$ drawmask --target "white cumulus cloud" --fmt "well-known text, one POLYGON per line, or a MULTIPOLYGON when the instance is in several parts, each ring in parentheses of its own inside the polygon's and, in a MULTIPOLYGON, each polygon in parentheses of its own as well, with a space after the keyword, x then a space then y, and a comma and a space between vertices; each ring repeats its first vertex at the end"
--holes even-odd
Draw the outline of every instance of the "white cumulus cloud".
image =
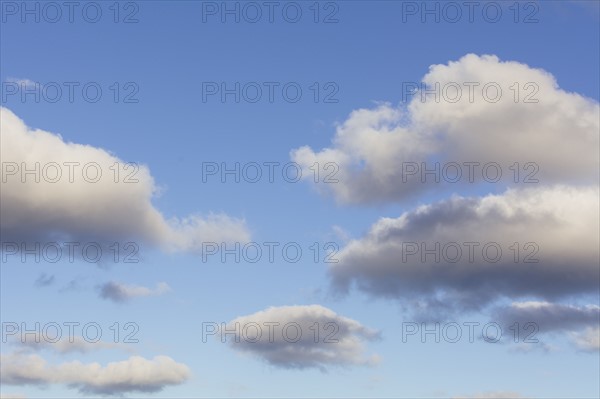
POLYGON ((60 135, 38 129, 30 128, 10 110, 3 107, 0 109, 2 174, 0 201, 1 222, 0 231, 5 242, 49 242, 88 241, 109 244, 118 241, 136 241, 152 245, 167 251, 200 251, 202 242, 227 242, 248 241, 250 236, 244 220, 233 218, 224 214, 194 215, 166 218, 151 202, 157 191, 157 187, 148 167, 141 164, 137 170, 106 150, 88 145, 66 142, 60 135), (32 174, 23 174, 25 170, 33 170, 37 167, 39 172, 32 174))
POLYGON ((337 163, 339 170, 335 176, 337 183, 327 183, 321 178, 316 188, 332 194, 341 203, 364 203, 401 200, 434 189, 452 191, 460 185, 481 182, 487 177, 494 182, 496 169, 482 170, 487 163, 496 162, 501 168, 502 174, 497 184, 513 185, 516 173, 509 168, 518 161, 521 174, 515 178, 520 184, 528 177, 543 184, 552 184, 564 182, 588 184, 598 182, 599 166, 600 107, 597 101, 560 89, 551 73, 512 61, 502 61, 495 56, 469 54, 456 61, 443 65, 433 65, 422 80, 426 89, 439 87, 440 98, 418 92, 406 106, 397 107, 383 103, 372 109, 353 110, 346 121, 338 125, 330 147, 316 151, 307 145, 291 151, 291 159, 306 169, 305 177, 314 176, 310 169, 317 162, 322 169, 329 162, 337 163), (433 175, 422 176, 424 169, 434 169, 436 162, 440 164, 439 184, 433 175), (455 184, 456 168, 449 166, 453 161, 459 165, 462 175, 455 184), (496 102, 493 87, 499 87, 503 93, 496 102), (457 84, 463 94, 455 99, 457 84), (418 166, 417 174, 412 171, 411 162, 418 166), (489 97, 484 97, 484 86, 491 84, 485 91, 489 97), (519 86, 519 99, 514 97, 519 86), (477 84, 470 93, 470 84, 477 84), (469 161, 480 164, 468 166, 469 161))

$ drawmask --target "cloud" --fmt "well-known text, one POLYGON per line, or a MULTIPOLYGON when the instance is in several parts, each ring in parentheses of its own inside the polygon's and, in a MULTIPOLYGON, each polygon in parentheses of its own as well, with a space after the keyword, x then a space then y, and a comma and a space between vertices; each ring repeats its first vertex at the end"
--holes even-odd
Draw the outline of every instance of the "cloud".
POLYGON ((42 273, 35 281, 35 285, 39 287, 43 287, 51 285, 54 283, 55 277, 54 275, 47 275, 46 273, 42 273))
POLYGON ((226 330, 220 329, 222 339, 228 338, 231 348, 242 353, 253 355, 276 367, 295 369, 317 368, 324 372, 331 366, 371 365, 377 363, 379 358, 376 354, 366 358, 362 341, 379 339, 379 333, 363 326, 359 322, 339 315, 327 308, 317 305, 293 306, 271 307, 250 315, 239 317, 227 323, 226 330))
POLYGON ((118 349, 127 351, 131 351, 131 345, 111 342, 98 341, 98 342, 87 341, 80 337, 73 337, 72 342, 66 337, 53 342, 43 339, 38 342, 34 340, 15 340, 14 343, 27 350, 32 351, 50 350, 60 354, 65 354, 78 353, 83 354, 98 350, 111 349, 118 349))
POLYGON ((338 254, 339 264, 330 264, 329 271, 334 287, 344 293, 353 285, 374 296, 393 298, 413 304, 416 313, 441 313, 448 314, 452 311, 478 310, 501 298, 537 297, 547 299, 555 299, 585 293, 597 293, 599 288, 599 187, 579 188, 556 186, 551 188, 510 189, 501 195, 467 198, 458 196, 408 211, 397 218, 382 218, 373 225, 366 236, 349 242, 338 254), (520 255, 515 261, 517 247, 520 255))
POLYGON ((333 233, 336 239, 340 240, 340 241, 345 243, 349 241, 351 236, 350 236, 349 232, 345 230, 342 227, 335 225, 333 226, 332 227, 333 233))
POLYGON ((338 125, 330 147, 317 151, 305 145, 290 152, 291 158, 305 169, 304 177, 310 178, 316 161, 322 169, 330 161, 340 166, 335 176, 337 183, 326 183, 321 178, 316 186, 320 191, 332 194, 341 203, 368 203, 403 200, 432 190, 449 192, 462 185, 484 182, 485 177, 494 181, 495 168, 484 175, 483 164, 497 162, 503 174, 498 183, 506 187, 514 184, 515 172, 509 168, 517 161, 521 172, 516 180, 521 184, 528 174, 544 184, 560 183, 568 180, 572 183, 590 184, 598 182, 600 107, 596 101, 560 89, 551 73, 516 62, 503 62, 495 56, 468 54, 457 61, 442 65, 433 65, 422 80, 427 89, 440 87, 440 93, 448 92, 437 102, 433 95, 422 96, 418 92, 406 106, 395 107, 385 103, 370 109, 353 110, 346 121, 338 125), (483 97, 483 87, 489 83, 496 84, 503 92, 498 102, 490 102, 495 89, 489 89, 489 99, 483 97), (433 175, 423 176, 422 161, 429 170, 440 162, 440 183, 435 183, 433 175), (455 169, 442 170, 452 162, 459 164, 462 175, 456 183, 449 183, 455 176, 455 169), (454 102, 447 101, 454 98, 454 84, 461 86, 462 96, 454 102), (478 82, 471 96, 465 83, 478 82), (479 166, 473 165, 472 174, 465 162, 480 162, 479 166), (418 173, 412 173, 410 162, 418 164, 418 173), (515 102, 515 81, 519 88, 519 99, 515 102), (529 94, 528 101, 539 100, 535 103, 524 102, 529 94))
POLYGON ((112 281, 104 284, 100 287, 100 297, 102 298, 111 300, 117 302, 124 302, 137 297, 157 296, 162 295, 170 291, 171 289, 167 283, 161 282, 157 284, 155 289, 153 289, 141 286, 131 285, 127 285, 117 282, 112 281))
POLYGON ((199 251, 203 241, 220 242, 247 242, 250 236, 244 221, 222 214, 210 214, 204 217, 194 214, 182 218, 174 217, 167 219, 152 205, 152 199, 157 193, 157 188, 147 166, 139 164, 139 169, 129 165, 105 150, 88 145, 67 142, 59 135, 38 129, 31 129, 11 111, 4 107, 0 109, 0 119, 2 126, 2 144, 0 152, 2 160, 2 187, 0 191, 1 233, 4 242, 98 242, 108 246, 116 241, 133 241, 156 246, 167 251, 199 251), (25 169, 34 170, 39 162, 39 174, 23 175, 25 169))
POLYGON ((513 302, 510 306, 497 309, 496 314, 496 318, 508 325, 518 322, 522 325, 529 322, 533 322, 537 324, 541 332, 560 331, 573 331, 584 327, 597 326, 600 321, 600 306, 594 305, 579 306, 537 301, 529 301, 525 302, 513 302))
POLYGON ((536 330, 541 334, 550 333, 559 333, 566 334, 577 347, 582 350, 592 352, 600 350, 600 306, 596 305, 581 306, 537 301, 529 301, 525 302, 513 302, 510 306, 500 307, 495 310, 495 319, 507 327, 516 323, 523 327, 529 323, 535 323, 536 330))
MULTIPOLYGON (((529 342, 510 342, 509 352, 520 354, 530 354, 534 352, 546 354, 551 353, 558 352, 562 349, 555 345, 540 341, 537 337, 537 331, 530 326, 527 326, 527 329, 521 337, 529 342)), ((507 340, 498 342, 509 343, 507 338, 507 340)), ((525 327, 521 326, 519 327, 525 330, 525 327)), ((495 338, 490 336, 491 340, 495 338)))
POLYGON ((85 280, 85 278, 79 277, 76 278, 71 280, 57 291, 61 293, 73 291, 80 291, 83 289, 82 284, 83 280, 85 280))
POLYGON ((23 79, 8 77, 5 82, 14 83, 20 86, 21 90, 25 89, 38 88, 40 85, 41 87, 40 83, 33 81, 29 79, 23 79))
POLYGON ((592 352, 596 352, 600 351, 600 327, 587 327, 584 331, 580 332, 572 332, 570 336, 574 343, 582 350, 592 352))
POLYGON ((83 394, 118 395, 133 392, 151 393, 160 391, 167 386, 183 384, 191 377, 189 369, 186 365, 176 362, 168 356, 157 356, 150 360, 137 356, 133 356, 124 361, 109 363, 105 366, 95 363, 84 364, 78 361, 63 363, 57 366, 50 365, 39 355, 8 354, 1 356, 1 378, 4 385, 36 385, 63 384, 76 388, 83 394))

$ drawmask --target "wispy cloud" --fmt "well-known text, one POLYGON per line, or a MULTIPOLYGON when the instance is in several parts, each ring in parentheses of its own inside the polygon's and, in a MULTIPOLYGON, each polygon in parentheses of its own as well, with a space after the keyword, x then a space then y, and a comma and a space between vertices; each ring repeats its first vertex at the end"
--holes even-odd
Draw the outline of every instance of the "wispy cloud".
POLYGON ((100 288, 100 298, 111 300, 115 302, 124 302, 134 298, 140 297, 157 296, 162 295, 171 291, 170 287, 167 283, 163 282, 158 283, 154 289, 142 286, 128 285, 113 281, 103 284, 100 288))

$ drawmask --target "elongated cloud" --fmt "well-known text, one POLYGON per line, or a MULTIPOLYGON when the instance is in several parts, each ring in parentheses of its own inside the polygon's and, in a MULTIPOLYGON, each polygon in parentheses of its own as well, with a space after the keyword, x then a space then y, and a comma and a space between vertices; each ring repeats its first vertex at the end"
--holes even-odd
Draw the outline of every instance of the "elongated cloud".
POLYGON ((528 323, 535 323, 540 333, 565 333, 577 347, 585 351, 594 352, 600 350, 600 306, 596 305, 581 306, 537 301, 529 301, 525 302, 514 302, 510 306, 497 309, 494 318, 508 326, 518 322, 522 327, 528 323))
POLYGON ((579 188, 557 186, 550 188, 533 188, 522 190, 509 190, 503 194, 472 198, 456 197, 409 211, 396 218, 383 218, 374 224, 366 236, 350 242, 338 255, 340 262, 331 265, 329 271, 335 287, 345 292, 353 285, 375 296, 394 298, 417 305, 419 310, 478 310, 501 298, 539 297, 550 300, 585 293, 591 294, 598 292, 600 279, 599 262, 599 187, 579 188))
POLYGON ((600 306, 596 305, 579 306, 537 301, 529 301, 525 302, 518 302, 512 303, 509 307, 498 309, 497 313, 498 319, 504 321, 509 324, 516 322, 523 324, 531 321, 536 323, 542 332, 555 331, 564 331, 575 330, 585 327, 597 327, 600 320, 600 306))
POLYGON ((365 327, 356 321, 339 315, 327 308, 317 305, 309 306, 293 306, 271 307, 253 314, 236 318, 228 323, 225 329, 220 330, 223 339, 229 337, 229 343, 234 350, 255 356, 277 367, 301 369, 310 368, 317 368, 323 371, 332 366, 369 365, 378 362, 378 355, 367 357, 364 352, 363 341, 377 339, 378 332, 365 327))
POLYGON ((152 199, 157 193, 157 188, 147 166, 143 165, 138 166, 129 165, 104 149, 64 141, 60 135, 37 129, 31 129, 9 109, 0 108, 2 173, 0 203, 1 220, 0 229, 3 240, 7 242, 90 241, 110 244, 116 241, 137 241, 156 246, 168 251, 199 251, 203 241, 249 241, 249 234, 244 221, 221 214, 211 214, 205 217, 192 215, 181 218, 175 217, 167 219, 152 205, 152 199))
POLYGON ((87 394, 106 395, 120 395, 134 392, 148 393, 157 392, 168 386, 181 384, 187 381, 191 375, 189 369, 186 365, 176 362, 168 356, 157 356, 150 360, 137 356, 133 356, 124 361, 109 363, 105 366, 95 363, 84 364, 78 361, 63 363, 56 366, 50 365, 39 355, 8 354, 1 356, 1 375, 2 383, 8 385, 34 385, 63 384, 78 388, 80 392, 87 394))
POLYGON ((508 186, 536 181, 548 185, 567 181, 571 184, 590 184, 598 182, 599 168, 600 105, 595 101, 560 89, 554 77, 547 72, 516 62, 502 62, 495 56, 470 54, 446 65, 433 65, 421 81, 425 89, 415 94, 407 105, 398 107, 383 103, 372 109, 354 110, 346 121, 338 125, 330 147, 318 151, 306 146, 291 151, 291 159, 306 168, 305 178, 312 178, 315 161, 322 168, 331 161, 340 167, 335 176, 336 184, 319 179, 318 189, 331 194, 339 201, 345 203, 364 203, 401 200, 433 189, 451 191, 462 185, 490 181, 508 186), (487 169, 486 164, 493 162, 500 166, 501 175, 496 182, 496 166, 487 169), (435 170, 438 164, 437 181, 435 174, 423 175, 428 170, 435 170), (425 91, 437 89, 438 98, 425 91), (502 91, 500 96, 495 95, 498 88, 502 91), (515 161, 520 174, 515 173, 515 161))
POLYGON ((156 296, 164 294, 171 290, 168 284, 162 282, 157 284, 156 288, 152 289, 144 286, 128 285, 112 281, 104 284, 100 287, 100 297, 117 302, 122 302, 127 301, 133 298, 139 297, 156 296))
POLYGON ((38 341, 32 339, 28 340, 23 339, 21 340, 16 339, 10 343, 19 347, 19 351, 25 350, 32 351, 41 351, 46 350, 53 351, 59 354, 65 354, 78 353, 83 354, 95 351, 101 350, 116 349, 130 352, 134 349, 133 346, 122 343, 118 343, 102 341, 95 342, 87 341, 81 337, 72 337, 72 340, 67 337, 63 337, 54 343, 44 339, 38 341))
POLYGON ((600 327, 589 327, 582 331, 578 332, 574 332, 570 334, 571 338, 576 345, 582 350, 597 353, 600 349, 600 327))

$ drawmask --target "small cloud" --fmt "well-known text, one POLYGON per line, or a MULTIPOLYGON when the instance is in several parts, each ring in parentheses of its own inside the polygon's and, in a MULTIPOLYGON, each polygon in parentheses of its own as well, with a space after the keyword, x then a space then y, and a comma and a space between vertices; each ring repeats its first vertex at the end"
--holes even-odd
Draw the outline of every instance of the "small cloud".
POLYGON ((20 89, 26 88, 28 89, 33 88, 37 88, 41 86, 39 82, 35 82, 29 79, 23 79, 10 77, 5 80, 7 81, 5 82, 18 84, 22 88, 20 89))
POLYGON ((555 346, 541 342, 538 342, 534 344, 528 343, 520 342, 511 344, 510 351, 514 353, 527 354, 534 352, 549 353, 558 351, 559 349, 555 346))
POLYGON ((117 282, 112 281, 106 283, 100 287, 100 297, 111 300, 115 302, 124 302, 136 297, 159 296, 171 291, 171 289, 169 285, 163 282, 158 283, 154 289, 142 286, 131 285, 127 285, 117 282))
POLYGON ((247 354, 255 356, 274 366, 289 369, 299 369, 316 368, 325 373, 330 366, 344 367, 358 365, 375 365, 381 360, 377 354, 366 356, 363 342, 380 339, 380 332, 367 328, 356 321, 337 314, 331 310, 319 305, 293 306, 272 307, 250 315, 239 317, 227 323, 225 329, 221 328, 221 338, 228 341, 232 349, 247 354), (234 330, 235 336, 231 337, 234 330))
POLYGON ((596 352, 600 351, 600 328, 596 327, 596 328, 589 327, 582 332, 573 332, 570 334, 571 338, 578 348, 584 351, 589 352, 596 352))
POLYGON ((47 275, 46 273, 42 273, 36 280, 35 282, 35 286, 40 287, 45 287, 53 284, 55 279, 55 275, 47 275))
POLYGON ((71 280, 65 285, 61 288, 59 289, 59 293, 63 293, 73 291, 80 291, 82 288, 82 284, 81 284, 84 279, 85 278, 79 277, 76 278, 71 280))

